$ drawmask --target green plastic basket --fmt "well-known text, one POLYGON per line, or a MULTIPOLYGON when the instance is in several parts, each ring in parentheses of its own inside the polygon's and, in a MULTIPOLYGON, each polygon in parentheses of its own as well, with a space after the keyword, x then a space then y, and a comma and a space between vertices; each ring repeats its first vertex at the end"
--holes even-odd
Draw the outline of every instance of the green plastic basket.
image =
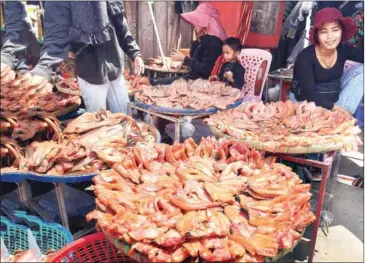
POLYGON ((16 249, 26 250, 29 248, 28 243, 28 238, 27 229, 30 228, 36 240, 39 247, 43 254, 50 250, 58 251, 66 245, 72 242, 73 238, 71 234, 67 229, 56 223, 52 223, 46 222, 36 216, 28 215, 24 212, 20 211, 15 211, 14 214, 18 219, 18 224, 11 221, 7 217, 0 216, 1 226, 1 235, 7 248, 12 255, 16 249))

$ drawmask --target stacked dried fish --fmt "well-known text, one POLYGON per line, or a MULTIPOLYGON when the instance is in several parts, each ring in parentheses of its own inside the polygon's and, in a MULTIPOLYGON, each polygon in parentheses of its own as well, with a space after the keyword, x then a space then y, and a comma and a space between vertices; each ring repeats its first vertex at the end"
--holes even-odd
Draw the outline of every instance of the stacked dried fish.
POLYGON ((81 104, 81 100, 79 96, 65 94, 58 92, 53 92, 53 86, 45 79, 37 76, 33 76, 29 73, 18 74, 17 78, 15 78, 15 73, 7 66, 1 70, 1 81, 0 104, 0 109, 1 113, 10 114, 25 118, 27 116, 31 113, 37 112, 48 113, 57 116, 65 114, 77 108, 81 104))
POLYGON ((81 96, 81 91, 77 81, 77 78, 68 78, 66 79, 61 79, 56 83, 56 87, 59 92, 66 94, 77 96, 81 96))
POLYGON ((203 79, 191 80, 187 81, 184 79, 178 79, 169 86, 146 87, 135 95, 137 99, 144 103, 167 108, 204 110, 211 108, 226 109, 228 105, 235 103, 242 98, 242 94, 240 90, 231 87, 222 82, 212 82, 203 79))
POLYGON ((265 104, 261 101, 244 103, 240 107, 217 113, 204 120, 206 124, 218 129, 221 133, 252 142, 256 142, 261 143, 261 148, 270 151, 280 151, 280 148, 301 146, 304 147, 342 143, 345 150, 350 151, 352 150, 357 151, 357 146, 362 143, 357 135, 362 131, 355 125, 356 119, 347 111, 343 108, 335 107, 331 110, 318 107, 312 102, 305 102, 295 103, 290 101, 265 104))
POLYGON ((187 70, 190 68, 181 64, 183 63, 180 61, 176 61, 169 57, 165 57, 166 61, 166 65, 165 66, 163 59, 160 57, 156 57, 158 58, 149 58, 147 62, 147 65, 154 68, 158 69, 173 70, 187 70))
POLYGON ((149 262, 180 262, 189 257, 194 259, 198 257, 205 261, 256 262, 263 261, 265 257, 275 257, 280 249, 290 249, 301 236, 300 232, 316 219, 308 202, 311 196, 310 185, 304 184, 290 168, 271 159, 265 159, 257 150, 249 150, 244 143, 206 138, 198 146, 191 138, 180 144, 176 143, 171 146, 164 144, 156 144, 153 151, 148 155, 141 153, 139 149, 135 149, 132 156, 113 166, 113 170, 100 172, 93 180, 95 185, 96 202, 98 209, 88 214, 87 220, 96 219, 98 228, 113 238, 131 244, 129 256, 133 257, 136 252, 146 255, 149 262))
POLYGON ((125 70, 124 75, 126 82, 126 84, 128 91, 129 94, 134 94, 136 91, 141 90, 145 88, 150 86, 150 83, 148 77, 142 76, 138 76, 131 74, 130 74, 129 70, 125 70))
POLYGON ((79 172, 83 173, 99 171, 101 169, 106 169, 107 167, 97 158, 96 154, 76 143, 66 141, 63 143, 59 144, 53 141, 47 141, 45 142, 34 142, 25 148, 25 156, 21 161, 19 169, 22 171, 31 171, 43 174, 59 175, 66 174, 74 174, 79 172))
POLYGON ((93 172, 105 169, 115 163, 123 160, 134 146, 142 149, 151 147, 151 143, 155 143, 155 137, 147 124, 143 123, 138 123, 128 116, 122 113, 113 113, 102 110, 98 112, 86 113, 68 123, 64 131, 64 142, 58 143, 53 141, 39 142, 34 142, 25 148, 25 155, 21 162, 19 169, 23 171, 33 171, 39 173, 57 175, 81 173, 93 172))

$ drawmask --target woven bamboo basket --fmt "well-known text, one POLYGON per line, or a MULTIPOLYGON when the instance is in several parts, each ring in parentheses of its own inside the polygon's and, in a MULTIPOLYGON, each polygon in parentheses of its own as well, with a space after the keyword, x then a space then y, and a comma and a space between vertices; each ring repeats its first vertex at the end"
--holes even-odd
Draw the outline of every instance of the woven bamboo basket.
MULTIPOLYGON (((119 240, 105 232, 103 232, 109 241, 120 251, 125 255, 138 262, 149 262, 147 255, 142 254, 136 251, 132 251, 134 252, 129 254, 128 253, 131 248, 131 245, 130 245, 123 240, 119 240)), ((294 244, 292 248, 288 249, 280 249, 278 253, 275 257, 271 258, 269 257, 265 257, 265 262, 275 262, 280 259, 282 258, 289 253, 291 253, 301 240, 299 238, 294 244)), ((183 262, 205 262, 205 261, 199 258, 193 258, 189 257, 183 262)), ((305 230, 305 228, 301 234, 303 236, 305 230)))
POLYGON ((272 146, 271 142, 263 142, 256 140, 247 140, 242 138, 234 137, 223 133, 215 127, 209 124, 209 128, 213 135, 214 135, 218 138, 223 138, 232 139, 243 142, 247 143, 249 148, 275 153, 292 154, 298 154, 321 153, 325 153, 327 152, 341 150, 344 146, 343 142, 340 141, 335 143, 324 139, 320 144, 313 145, 307 146, 281 146, 279 145, 275 147, 272 146))

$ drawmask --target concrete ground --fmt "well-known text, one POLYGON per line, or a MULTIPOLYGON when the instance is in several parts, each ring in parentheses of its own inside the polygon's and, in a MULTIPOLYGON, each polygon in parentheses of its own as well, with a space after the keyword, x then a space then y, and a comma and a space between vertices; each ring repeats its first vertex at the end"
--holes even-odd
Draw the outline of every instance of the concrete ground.
MULTIPOLYGON (((314 262, 364 262, 364 189, 353 187, 337 182, 330 212, 333 214, 333 221, 329 228, 329 232, 327 236, 320 228, 317 239, 314 262)), ((351 153, 341 156, 339 174, 348 175, 360 175, 364 178, 364 160, 363 156, 364 148, 362 147, 358 153, 351 153)), ((294 250, 294 251, 278 261, 285 262, 306 262, 308 258, 309 248, 308 244, 300 243, 294 250)), ((312 229, 308 228, 305 235, 306 237, 310 238, 312 229)), ((364 141, 362 132, 362 141, 364 141)))

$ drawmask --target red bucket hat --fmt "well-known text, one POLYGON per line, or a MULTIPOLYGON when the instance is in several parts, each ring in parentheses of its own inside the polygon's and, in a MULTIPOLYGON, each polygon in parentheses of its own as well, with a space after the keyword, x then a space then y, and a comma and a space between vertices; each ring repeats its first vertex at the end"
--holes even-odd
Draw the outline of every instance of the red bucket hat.
POLYGON ((357 29, 357 27, 354 21, 349 17, 343 17, 342 13, 336 8, 323 8, 316 13, 314 20, 314 25, 310 30, 309 35, 309 39, 312 44, 315 44, 314 37, 314 33, 316 29, 318 29, 324 24, 328 22, 332 22, 336 20, 340 21, 343 26, 342 35, 342 41, 344 42, 348 40, 356 33, 357 29))
POLYGON ((207 34, 214 35, 218 37, 223 41, 227 38, 225 31, 220 21, 220 14, 218 10, 211 5, 207 3, 202 3, 193 11, 181 14, 182 18, 189 23, 195 26, 203 27, 207 28, 207 34))

